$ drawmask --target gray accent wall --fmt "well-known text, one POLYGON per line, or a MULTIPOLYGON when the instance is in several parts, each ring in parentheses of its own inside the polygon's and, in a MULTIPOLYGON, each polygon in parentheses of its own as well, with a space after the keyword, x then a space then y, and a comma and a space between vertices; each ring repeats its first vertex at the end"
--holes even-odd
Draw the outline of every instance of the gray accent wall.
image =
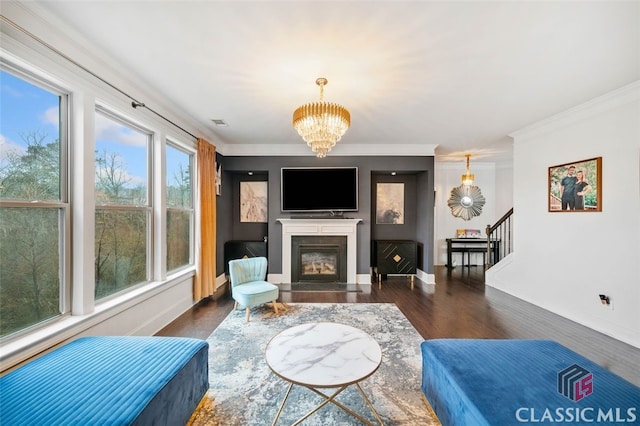
POLYGON ((222 194, 217 199, 217 271, 224 271, 224 242, 232 240, 258 241, 268 237, 269 273, 281 274, 282 228, 277 218, 301 217, 301 214, 282 213, 280 197, 280 172, 282 167, 358 167, 359 181, 359 210, 355 212, 346 212, 343 217, 363 219, 358 226, 357 238, 358 242, 357 274, 370 274, 371 259, 370 252, 372 239, 400 239, 417 241, 422 246, 420 268, 428 274, 433 274, 434 210, 434 156, 390 157, 381 156, 327 157, 321 160, 315 157, 285 156, 254 157, 250 156, 226 156, 218 154, 218 161, 222 167, 222 194), (379 181, 405 183, 405 223, 401 225, 376 225, 375 212, 376 185, 379 181), (268 182, 268 200, 269 217, 267 224, 241 223, 239 219, 239 193, 240 181, 261 180, 268 182), (396 172, 396 176, 391 176, 392 171, 396 172))

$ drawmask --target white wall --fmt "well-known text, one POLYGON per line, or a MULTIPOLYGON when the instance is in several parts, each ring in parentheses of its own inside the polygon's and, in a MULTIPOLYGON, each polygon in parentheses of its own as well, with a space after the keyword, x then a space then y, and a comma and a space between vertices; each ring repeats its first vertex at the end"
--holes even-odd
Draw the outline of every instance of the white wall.
MULTIPOLYGON (((471 156, 470 163, 470 170, 475 176, 475 185, 479 187, 486 200, 481 215, 467 221, 453 216, 447 202, 450 196, 451 189, 461 184, 461 175, 466 171, 466 159, 461 159, 460 163, 436 162, 435 167, 435 181, 436 187, 435 214, 434 265, 446 265, 446 239, 456 237, 456 229, 479 229, 485 238, 485 230, 487 225, 492 225, 508 211, 513 206, 512 183, 512 169, 510 165, 500 165, 489 162, 474 161, 471 156)), ((482 264, 482 255, 474 253, 471 257, 471 264, 482 264)), ((461 263, 460 253, 454 253, 453 260, 457 265, 461 263)))
POLYGON ((522 130, 514 133, 514 252, 510 259, 487 272, 485 283, 632 345, 640 346, 640 81, 522 130), (547 206, 548 167, 602 156, 602 212, 578 213, 548 213, 547 206), (600 304, 599 294, 611 296, 612 308, 600 304))

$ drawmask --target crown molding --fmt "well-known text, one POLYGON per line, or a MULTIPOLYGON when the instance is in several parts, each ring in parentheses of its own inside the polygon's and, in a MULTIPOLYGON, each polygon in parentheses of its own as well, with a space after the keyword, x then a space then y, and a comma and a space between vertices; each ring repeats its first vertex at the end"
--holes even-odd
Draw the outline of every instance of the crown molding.
POLYGON ((519 140, 531 138, 543 133, 548 133, 560 128, 565 127, 593 116, 598 115, 617 107, 636 101, 640 101, 640 79, 632 83, 581 104, 509 134, 513 138, 519 140))
MULTIPOLYGON (((327 156, 435 156, 435 150, 438 145, 420 144, 351 144, 339 142, 330 152, 327 156)), ((220 154, 227 156, 315 156, 311 150, 302 140, 299 144, 220 144, 216 149, 220 154)))

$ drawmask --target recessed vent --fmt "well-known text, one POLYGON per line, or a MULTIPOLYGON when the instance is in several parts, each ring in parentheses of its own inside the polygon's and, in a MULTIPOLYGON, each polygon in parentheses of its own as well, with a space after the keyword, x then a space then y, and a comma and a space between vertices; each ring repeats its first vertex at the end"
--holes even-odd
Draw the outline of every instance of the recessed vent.
POLYGON ((218 127, 228 127, 228 124, 222 119, 212 119, 211 121, 218 127))

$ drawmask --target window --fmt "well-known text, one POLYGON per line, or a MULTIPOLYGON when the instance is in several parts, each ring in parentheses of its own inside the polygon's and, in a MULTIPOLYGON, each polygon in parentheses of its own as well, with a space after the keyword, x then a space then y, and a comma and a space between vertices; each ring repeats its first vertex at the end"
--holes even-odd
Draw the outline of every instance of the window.
MULTIPOLYGON (((192 180, 196 168, 195 145, 182 141, 171 142, 161 139, 165 123, 137 116, 135 111, 118 111, 94 103, 97 98, 108 97, 109 93, 87 86, 66 82, 65 76, 46 76, 38 70, 46 69, 46 65, 35 66, 0 51, 0 342, 19 342, 27 346, 34 343, 28 334, 38 331, 48 332, 48 327, 76 327, 79 323, 62 321, 72 314, 92 316, 95 305, 108 301, 119 302, 115 297, 133 289, 144 291, 146 285, 166 280, 165 270, 187 273, 194 264, 195 192, 192 180), (95 166, 94 182, 85 183, 87 168, 72 163, 86 158, 95 166), (91 205, 74 206, 75 200, 94 200, 95 211, 91 205), (84 137, 86 128, 94 129, 93 139, 84 137), (164 163, 166 158, 164 173, 153 162, 164 163), (96 115, 84 114, 88 107, 96 115), (71 137, 69 123, 75 123, 71 137), (87 219, 86 214, 94 217, 95 223, 87 219), (74 86, 73 92, 62 87, 74 86), (163 148, 154 152, 155 144, 163 148)), ((139 292, 130 292, 135 298, 139 292)))
POLYGON ((192 250, 194 214, 193 203, 192 174, 193 155, 167 143, 166 150, 166 196, 167 212, 166 216, 167 226, 166 232, 167 236, 167 270, 171 271, 193 263, 193 257, 192 250))
POLYGON ((0 311, 0 336, 4 337, 58 316, 68 310, 68 292, 65 284, 68 280, 63 275, 67 232, 65 223, 69 212, 67 174, 64 167, 67 163, 67 95, 44 82, 7 65, 0 68, 0 311))
POLYGON ((151 134, 101 109, 97 109, 95 125, 95 196, 96 200, 95 249, 95 296, 96 300, 109 296, 149 280, 150 274, 151 246, 150 241, 151 211, 149 191, 149 163, 151 134))

